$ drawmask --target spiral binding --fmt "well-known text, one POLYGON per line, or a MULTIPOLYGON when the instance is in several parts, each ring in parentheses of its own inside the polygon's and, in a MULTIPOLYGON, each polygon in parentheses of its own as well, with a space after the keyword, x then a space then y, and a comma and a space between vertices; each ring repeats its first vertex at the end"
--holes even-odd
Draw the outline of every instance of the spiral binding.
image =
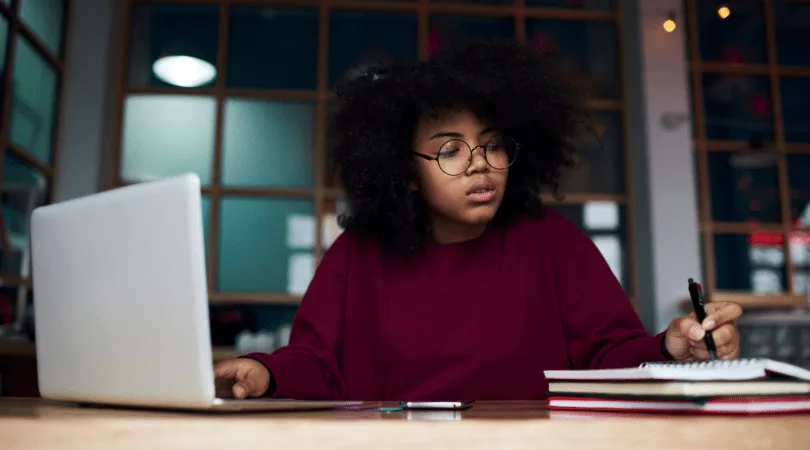
POLYGON ((639 367, 642 368, 651 368, 662 367, 680 369, 703 369, 726 368, 730 368, 753 365, 761 362, 762 358, 737 358, 739 359, 726 360, 722 360, 691 362, 663 361, 649 362, 642 363, 639 367))

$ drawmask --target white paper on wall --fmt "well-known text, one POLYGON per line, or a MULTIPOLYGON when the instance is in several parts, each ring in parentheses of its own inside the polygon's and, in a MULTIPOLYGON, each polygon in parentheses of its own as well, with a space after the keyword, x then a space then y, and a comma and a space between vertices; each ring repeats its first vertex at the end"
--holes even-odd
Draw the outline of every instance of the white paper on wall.
POLYGON ((622 253, 621 246, 618 237, 614 236, 597 236, 592 239, 594 243, 607 262, 617 279, 621 281, 623 276, 622 253))
POLYGON ((583 217, 584 227, 588 230, 615 230, 619 228, 619 209, 617 204, 612 202, 588 202, 583 205, 583 217))
POLYGON ((289 256, 288 263, 288 276, 287 289, 288 293, 295 295, 303 295, 312 279, 315 267, 313 254, 308 252, 294 253, 289 256))
POLYGON ((287 230, 286 237, 288 248, 296 250, 303 249, 311 250, 314 246, 315 230, 315 221, 313 215, 291 214, 287 216, 287 230))

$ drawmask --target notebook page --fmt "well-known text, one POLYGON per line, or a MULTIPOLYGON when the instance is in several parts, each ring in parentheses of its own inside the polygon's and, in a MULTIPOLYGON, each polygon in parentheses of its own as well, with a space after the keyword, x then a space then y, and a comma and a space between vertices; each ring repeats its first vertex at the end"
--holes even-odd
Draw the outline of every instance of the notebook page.
POLYGON ((615 381, 634 380, 664 380, 699 381, 751 380, 765 378, 767 374, 763 365, 746 363, 728 364, 732 361, 715 361, 711 362, 679 363, 673 362, 653 362, 645 363, 636 368, 584 370, 552 370, 543 372, 547 379, 572 380, 611 380, 615 381))
POLYGON ((685 363, 671 362, 650 362, 642 364, 639 368, 651 368, 654 370, 691 370, 738 371, 741 373, 750 369, 756 368, 757 371, 763 371, 767 375, 779 375, 806 381, 810 381, 810 371, 801 367, 784 362, 763 358, 739 358, 732 360, 727 360, 705 361, 685 363))

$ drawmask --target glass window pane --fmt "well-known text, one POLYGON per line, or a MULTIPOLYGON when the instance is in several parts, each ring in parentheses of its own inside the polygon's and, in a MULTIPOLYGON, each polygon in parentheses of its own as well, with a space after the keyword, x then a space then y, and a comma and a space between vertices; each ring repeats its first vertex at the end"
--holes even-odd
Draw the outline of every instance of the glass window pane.
POLYGON ((810 34, 808 34, 808 24, 810 24, 810 4, 806 4, 777 1, 772 3, 777 47, 778 61, 780 65, 791 65, 810 66, 810 48, 807 44, 810 34))
POLYGON ((272 101, 245 99, 228 99, 225 105, 223 139, 223 184, 233 186, 267 186, 310 187, 313 183, 313 161, 315 110, 315 103, 302 101, 272 101))
POLYGON ((333 11, 330 18, 329 71, 330 87, 334 87, 347 71, 362 63, 391 59, 413 61, 417 60, 417 18, 415 13, 394 13, 355 11, 333 11))
POLYGON ((709 157, 709 185, 713 220, 728 222, 781 222, 781 213, 778 186, 777 156, 773 154, 710 152, 709 157))
POLYGON ((210 87, 215 83, 218 49, 219 6, 162 5, 138 4, 133 8, 130 64, 129 71, 129 84, 136 86, 210 87))
POLYGON ((440 50, 449 46, 462 45, 467 42, 493 38, 508 39, 514 37, 514 19, 509 17, 464 16, 452 15, 431 15, 429 24, 428 49, 430 54, 434 54, 440 50))
POLYGON ((227 83, 229 87, 246 88, 295 89, 313 90, 317 88, 318 58, 318 9, 305 9, 266 7, 232 7, 231 14, 227 83))
POLYGON ((54 54, 60 55, 64 25, 65 5, 65 0, 21 0, 20 11, 20 17, 24 23, 30 27, 54 54))
POLYGON ((51 162, 51 153, 58 98, 58 73, 37 51, 26 38, 20 34, 15 57, 13 98, 11 117, 11 139, 16 143, 47 164, 51 162))
POLYGON ((590 237, 599 249, 611 268, 614 274, 628 293, 631 291, 629 284, 629 262, 626 250, 626 233, 625 208, 621 205, 611 202, 594 201, 585 203, 581 205, 561 205, 551 204, 550 206, 559 212, 590 237))
POLYGON ((33 209, 45 204, 48 194, 48 185, 47 178, 35 168, 29 165, 14 155, 7 151, 3 168, 3 180, 0 189, 2 193, 2 211, 8 233, 8 241, 9 247, 7 252, 4 244, 0 238, 0 253, 2 257, 2 266, 3 271, 26 277, 30 274, 30 253, 28 245, 30 216, 33 209))
POLYGON ((610 22, 576 21, 537 19, 528 19, 527 24, 528 40, 541 50, 561 53, 568 66, 585 77, 584 81, 590 97, 618 98, 620 91, 616 48, 617 44, 617 36, 614 24, 610 22))
POLYGON ((810 231, 804 230, 792 232, 790 240, 791 260, 794 267, 793 292, 810 294, 810 231))
POLYGON ((716 276, 717 290, 740 290, 761 293, 777 293, 785 291, 784 252, 783 248, 784 236, 780 230, 774 231, 756 231, 750 234, 715 234, 714 239, 714 245, 716 276))
MULTIPOLYGON (((9 25, 8 21, 4 15, 0 14, 0 73, 5 73, 6 69, 5 65, 8 40, 9 25)), ((0 104, 2 104, 5 93, 0 88, 0 104)), ((2 116, 0 113, 0 120, 2 120, 2 116)))
POLYGON ((214 142, 216 103, 212 97, 178 95, 130 95, 125 102, 124 107, 122 157, 120 170, 122 179, 129 181, 149 181, 188 172, 194 172, 199 176, 202 184, 210 184, 214 142))
POLYGON ((243 354, 255 351, 271 353, 281 347, 288 344, 291 326, 299 305, 261 304, 230 304, 224 305, 214 304, 210 306, 211 328, 211 340, 213 346, 232 348, 243 354))
POLYGON ((791 203, 791 216, 795 225, 799 227, 810 228, 810 155, 804 154, 791 154, 787 156, 787 164, 791 203))
POLYGON ((810 142, 810 108, 808 108, 808 99, 810 99, 810 78, 805 78, 783 77, 780 84, 782 97, 785 138, 787 142, 810 142))
POLYGON ((218 290, 225 292, 281 292, 293 294, 303 294, 308 286, 315 269, 313 253, 315 232, 312 201, 308 199, 292 199, 229 197, 222 200, 219 235, 218 290))
POLYGON ((624 173, 623 138, 621 117, 619 113, 609 112, 592 112, 592 130, 584 130, 575 143, 578 152, 576 156, 577 162, 575 167, 564 171, 560 188, 563 193, 624 193, 624 173))
POLYGON ((753 134, 758 134, 763 141, 773 141, 773 128, 771 110, 771 103, 770 82, 768 77, 710 74, 704 74, 703 78, 704 88, 704 103, 706 122, 706 134, 709 139, 730 140, 749 140, 753 134))
POLYGON ((549 7, 569 9, 577 9, 594 10, 609 11, 614 8, 614 4, 613 0, 526 0, 527 6, 534 6, 549 7))
POLYGON ((766 64, 768 59, 766 51, 765 30, 763 22, 762 0, 734 0, 726 2, 732 13, 724 20, 718 15, 717 2, 711 1, 696 1, 698 16, 698 30, 701 55, 704 60, 738 63, 766 64))
POLYGON ((210 236, 210 197, 202 194, 201 200, 202 218, 203 226, 204 246, 206 261, 208 257, 210 236))

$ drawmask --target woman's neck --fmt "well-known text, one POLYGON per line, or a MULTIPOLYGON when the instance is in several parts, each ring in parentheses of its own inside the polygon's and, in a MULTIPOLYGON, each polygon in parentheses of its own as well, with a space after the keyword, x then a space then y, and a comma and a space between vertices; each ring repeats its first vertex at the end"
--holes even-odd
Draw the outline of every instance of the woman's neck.
POLYGON ((453 221, 439 215, 432 214, 430 218, 433 241, 439 244, 452 244, 471 240, 481 236, 487 227, 487 223, 477 224, 466 224, 453 221))

